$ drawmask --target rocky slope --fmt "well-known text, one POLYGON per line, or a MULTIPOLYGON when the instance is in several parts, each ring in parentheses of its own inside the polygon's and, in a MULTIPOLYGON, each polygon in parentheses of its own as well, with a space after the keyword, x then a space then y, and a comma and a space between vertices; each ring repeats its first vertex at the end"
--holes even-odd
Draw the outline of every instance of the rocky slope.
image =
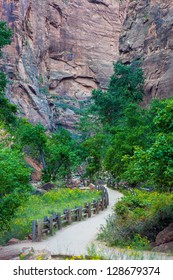
POLYGON ((146 79, 145 89, 146 93, 146 100, 156 97, 163 98, 173 95, 173 81, 172 77, 173 69, 173 0, 130 0, 129 3, 126 19, 124 23, 120 39, 120 51, 121 57, 125 63, 129 63, 134 59, 141 59, 146 79))
POLYGON ((10 81, 8 88, 8 95, 11 100, 19 106, 20 114, 26 116, 34 122, 41 122, 51 129, 59 125, 62 125, 67 128, 73 128, 81 108, 85 103, 93 88, 101 87, 105 89, 112 71, 112 62, 117 60, 118 56, 119 42, 119 36, 126 10, 127 0, 120 1, 108 0, 0 0, 0 18, 7 21, 14 31, 14 37, 12 45, 6 48, 4 52, 3 68, 8 74, 10 81))

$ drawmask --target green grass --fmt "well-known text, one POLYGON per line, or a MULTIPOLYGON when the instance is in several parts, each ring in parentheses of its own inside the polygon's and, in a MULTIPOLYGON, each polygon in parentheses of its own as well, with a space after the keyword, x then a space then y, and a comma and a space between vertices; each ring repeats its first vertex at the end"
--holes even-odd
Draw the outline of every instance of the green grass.
POLYGON ((101 197, 101 193, 95 190, 93 191, 76 189, 72 190, 65 188, 67 189, 58 189, 50 191, 41 196, 37 195, 32 195, 25 204, 19 207, 14 217, 11 222, 10 230, 7 232, 0 232, 0 244, 3 245, 12 238, 17 238, 22 240, 26 238, 31 233, 32 229, 32 220, 42 219, 46 216, 50 216, 54 212, 58 212, 63 213, 63 210, 68 208, 72 209, 76 206, 84 206, 84 204, 88 202, 92 202, 93 199, 97 199, 101 197))

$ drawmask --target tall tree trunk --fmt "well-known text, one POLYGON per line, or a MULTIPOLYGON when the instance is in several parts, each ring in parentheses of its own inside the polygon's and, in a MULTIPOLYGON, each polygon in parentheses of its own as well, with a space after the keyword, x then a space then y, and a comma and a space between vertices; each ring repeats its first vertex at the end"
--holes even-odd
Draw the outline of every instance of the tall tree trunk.
POLYGON ((39 146, 39 148, 40 156, 43 167, 44 171, 45 170, 47 169, 46 160, 45 162, 45 157, 43 149, 39 146))

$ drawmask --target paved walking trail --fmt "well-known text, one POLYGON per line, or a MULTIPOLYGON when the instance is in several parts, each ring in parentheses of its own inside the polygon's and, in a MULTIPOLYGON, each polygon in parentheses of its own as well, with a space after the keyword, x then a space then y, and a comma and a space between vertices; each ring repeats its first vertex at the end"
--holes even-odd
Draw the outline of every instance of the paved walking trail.
POLYGON ((96 240, 97 234, 101 225, 104 225, 106 222, 106 218, 111 214, 113 205, 118 201, 122 194, 114 190, 108 189, 110 205, 104 211, 100 211, 99 214, 92 216, 92 217, 80 222, 75 222, 59 231, 56 232, 56 234, 41 242, 30 242, 18 244, 1 248, 0 253, 0 260, 4 250, 5 255, 5 251, 20 249, 24 247, 32 247, 36 250, 41 250, 45 249, 51 252, 52 255, 60 255, 58 254, 67 255, 82 255, 87 253, 87 248, 92 242, 96 240))

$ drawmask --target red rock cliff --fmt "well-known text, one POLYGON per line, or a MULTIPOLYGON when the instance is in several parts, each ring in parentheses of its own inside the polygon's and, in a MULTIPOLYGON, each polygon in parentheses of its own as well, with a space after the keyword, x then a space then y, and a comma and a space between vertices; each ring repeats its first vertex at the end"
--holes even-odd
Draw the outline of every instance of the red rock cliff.
POLYGON ((127 15, 120 38, 120 51, 122 59, 127 63, 134 59, 139 59, 141 58, 144 71, 146 78, 145 90, 147 94, 146 100, 156 97, 162 98, 172 96, 173 94, 173 0, 137 0, 139 1, 130 0, 127 15))
POLYGON ((3 66, 6 71, 11 82, 8 87, 8 95, 11 100, 19 106, 20 114, 25 115, 34 122, 40 121, 49 127, 55 126, 59 124, 67 127, 72 127, 77 118, 76 112, 80 109, 82 101, 86 101, 93 88, 101 87, 105 89, 112 71, 112 62, 117 60, 118 56, 119 42, 119 36, 126 9, 126 0, 121 1, 109 0, 0 0, 0 18, 7 21, 14 31, 14 39, 12 45, 8 47, 4 50, 4 57, 3 66))

